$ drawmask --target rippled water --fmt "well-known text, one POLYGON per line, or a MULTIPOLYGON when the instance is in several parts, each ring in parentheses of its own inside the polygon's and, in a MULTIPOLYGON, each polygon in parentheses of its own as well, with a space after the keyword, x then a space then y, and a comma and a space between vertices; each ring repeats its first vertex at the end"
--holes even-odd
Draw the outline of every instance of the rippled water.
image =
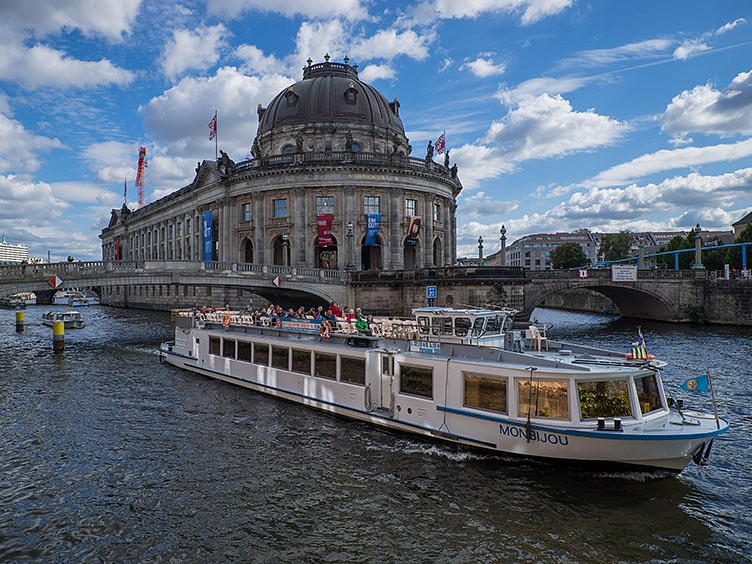
MULTIPOLYGON (((730 418, 733 430, 717 439, 708 467, 689 466, 680 476, 659 479, 646 474, 581 472, 555 465, 456 450, 336 418, 158 363, 158 344, 171 336, 168 314, 96 307, 83 308, 88 327, 66 331, 65 352, 52 352, 52 330, 38 323, 44 306, 27 308, 25 332, 15 333, 13 311, 0 310, 0 420, 2 424, 0 459, 0 562, 417 562, 436 563, 515 562, 588 563, 627 562, 736 563, 752 560, 752 464, 749 459, 751 375, 749 329, 642 324, 649 349, 673 363, 664 376, 676 392, 685 377, 711 371, 721 415, 730 418)), ((554 323, 553 336, 624 348, 635 336, 635 323, 614 318, 536 310, 539 320, 554 323)), ((697 395, 699 406, 711 409, 709 397, 697 395)))

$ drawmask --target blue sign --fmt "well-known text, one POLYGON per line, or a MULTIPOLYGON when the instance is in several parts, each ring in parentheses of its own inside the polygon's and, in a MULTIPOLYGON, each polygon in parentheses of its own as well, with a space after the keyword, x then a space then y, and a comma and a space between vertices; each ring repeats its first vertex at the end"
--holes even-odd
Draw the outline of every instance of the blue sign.
POLYGON ((207 211, 202 214, 202 260, 206 261, 210 261, 213 259, 212 252, 212 242, 213 238, 212 231, 212 211, 207 211))
POLYGON ((376 237, 378 233, 380 227, 381 219, 381 214, 368 214, 367 219, 367 229, 365 241, 365 246, 376 246, 376 237))
POLYGON ((433 299, 437 297, 437 286, 426 286, 426 298, 429 299, 433 299))

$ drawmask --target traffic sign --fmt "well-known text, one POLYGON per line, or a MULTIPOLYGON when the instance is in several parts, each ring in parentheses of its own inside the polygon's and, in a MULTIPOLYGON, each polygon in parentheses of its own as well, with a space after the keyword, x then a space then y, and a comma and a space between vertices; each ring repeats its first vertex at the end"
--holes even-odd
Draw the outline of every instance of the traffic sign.
POLYGON ((58 277, 56 275, 47 282, 56 289, 59 286, 63 283, 63 280, 58 277))
POLYGON ((426 286, 426 298, 428 299, 432 299, 437 297, 437 286, 426 286))
POLYGON ((279 277, 275 277, 272 282, 276 285, 274 286, 280 287, 282 284, 283 280, 279 277))

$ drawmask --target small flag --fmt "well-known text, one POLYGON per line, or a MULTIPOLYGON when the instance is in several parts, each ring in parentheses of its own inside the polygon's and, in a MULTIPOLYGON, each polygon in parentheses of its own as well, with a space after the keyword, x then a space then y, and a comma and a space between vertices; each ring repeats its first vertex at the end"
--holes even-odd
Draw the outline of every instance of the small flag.
POLYGON ((209 141, 213 140, 216 136, 217 132, 217 115, 215 112, 215 114, 211 120, 208 125, 210 131, 209 132, 209 141))
POLYGON ((682 385, 681 388, 686 391, 699 392, 709 392, 710 390, 709 379, 708 375, 705 375, 694 378, 687 379, 682 385))
POLYGON ((445 148, 445 133, 441 133, 443 134, 436 140, 435 144, 435 148, 438 154, 442 154, 445 148))

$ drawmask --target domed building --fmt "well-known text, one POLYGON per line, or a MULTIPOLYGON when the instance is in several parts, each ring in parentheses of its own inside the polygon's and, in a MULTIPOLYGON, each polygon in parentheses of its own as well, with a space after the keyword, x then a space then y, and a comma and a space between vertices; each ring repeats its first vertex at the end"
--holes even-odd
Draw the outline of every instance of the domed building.
POLYGON ((304 67, 303 78, 275 96, 266 107, 258 106, 258 128, 248 160, 235 164, 225 152, 218 160, 199 163, 192 183, 157 201, 133 211, 126 207, 113 211, 109 225, 101 232, 103 260, 205 260, 332 269, 409 269, 453 264, 456 250, 455 211, 457 197, 462 188, 454 167, 434 162, 431 143, 422 158, 414 158, 400 115, 397 98, 392 101, 358 78, 357 66, 329 61, 304 67))

